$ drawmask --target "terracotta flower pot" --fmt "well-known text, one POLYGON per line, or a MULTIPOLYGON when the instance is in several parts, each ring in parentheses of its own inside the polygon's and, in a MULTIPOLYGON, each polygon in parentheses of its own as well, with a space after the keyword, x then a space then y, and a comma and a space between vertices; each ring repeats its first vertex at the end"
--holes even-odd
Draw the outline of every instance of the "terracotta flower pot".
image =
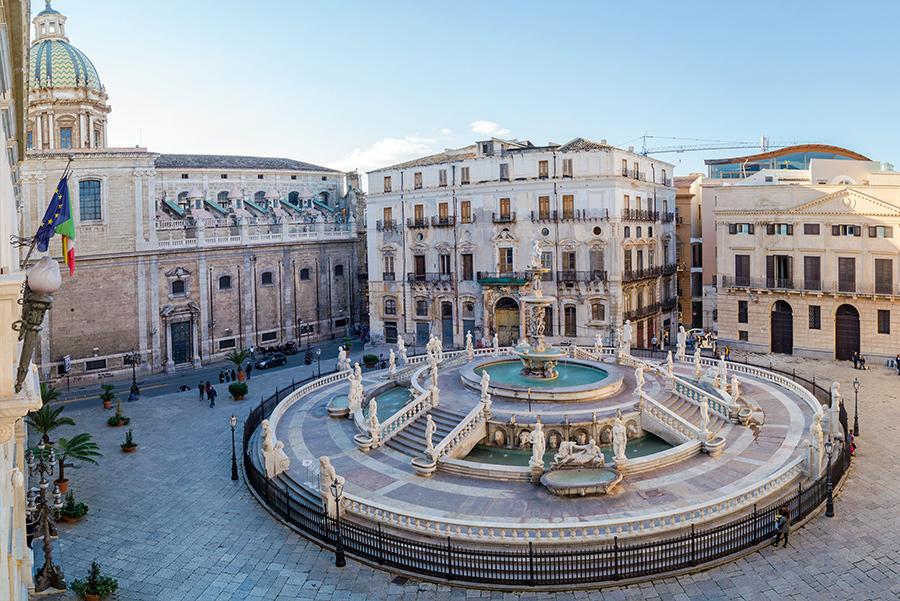
POLYGON ((99 595, 91 594, 87 594, 87 593, 83 595, 84 601, 101 601, 101 597, 99 595))
POLYGON ((103 407, 105 410, 112 409, 113 407, 113 403, 110 401, 103 401, 103 407))
POLYGON ((55 480, 54 483, 58 486, 60 493, 64 494, 68 491, 68 487, 69 483, 68 479, 62 480, 64 481, 55 480))
POLYGON ((235 401, 239 401, 244 399, 245 397, 245 395, 241 395, 237 396, 233 396, 233 398, 235 401))
POLYGON ((237 376, 238 382, 244 382, 246 379, 246 375, 244 371, 242 370, 237 371, 237 376))
POLYGON ((60 517, 60 521, 67 523, 76 523, 80 521, 85 517, 83 516, 79 517, 75 517, 71 516, 61 515, 60 517))
POLYGON ((136 444, 135 446, 131 447, 122 447, 123 452, 127 453, 131 453, 136 451, 138 447, 136 444))

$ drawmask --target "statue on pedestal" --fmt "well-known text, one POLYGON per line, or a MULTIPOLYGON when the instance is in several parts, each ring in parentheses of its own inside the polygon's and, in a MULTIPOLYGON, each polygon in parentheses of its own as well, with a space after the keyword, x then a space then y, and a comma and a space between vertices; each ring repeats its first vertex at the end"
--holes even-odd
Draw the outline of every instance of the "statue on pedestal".
POLYGON ((349 358, 348 360, 346 349, 342 346, 340 346, 338 354, 338 371, 344 371, 350 369, 349 358))
POLYGON ((643 391, 643 386, 645 382, 644 369, 643 364, 639 364, 635 369, 635 386, 634 395, 640 397, 643 391))
POLYGON ((494 332, 492 339, 492 344, 493 352, 494 356, 499 354, 499 338, 497 332, 494 332))
POLYGON ((542 424, 539 420, 535 425, 530 435, 530 441, 532 448, 532 456, 529 462, 529 467, 534 468, 542 468, 544 464, 544 454, 546 450, 546 440, 542 424))
POLYGON ((708 437, 708 428, 710 419, 709 416, 709 404, 708 397, 704 396, 700 400, 699 404, 700 408, 700 420, 699 427, 701 440, 706 440, 708 437))
POLYGON ((598 332, 594 340, 593 352, 599 356, 602 351, 602 337, 600 332, 598 332))
POLYGON ((356 362, 354 366, 354 373, 357 383, 361 385, 362 383, 362 373, 361 368, 358 362, 356 362))
POLYGON ((398 349, 398 353, 403 364, 405 365, 408 363, 408 359, 406 346, 404 338, 401 335, 398 339, 397 345, 398 349))
POLYGON ((436 431, 436 425, 431 415, 427 414, 425 429, 425 437, 426 447, 425 452, 430 456, 434 453, 433 436, 436 431))
POLYGON ((718 374, 720 385, 723 388, 727 382, 727 366, 724 355, 720 355, 718 362, 718 374))
POLYGON ((605 461, 602 451, 593 438, 586 444, 580 445, 572 441, 563 441, 560 445, 557 453, 555 454, 551 469, 556 469, 568 466, 583 466, 588 465, 592 467, 600 467, 604 465, 605 461))
POLYGON ((693 361, 694 365, 694 378, 698 379, 702 376, 701 358, 701 351, 699 347, 695 348, 693 361))
POLYGON ((680 361, 685 361, 686 341, 686 332, 683 326, 679 326, 679 330, 676 335, 676 358, 680 361))
POLYGON ((489 393, 490 380, 490 376, 486 369, 482 372, 482 376, 480 381, 481 393, 481 400, 483 401, 490 396, 489 393))
POLYGON ((621 411, 617 409, 616 416, 612 429, 612 443, 615 461, 626 460, 627 431, 621 416, 621 411))
POLYGON ((328 455, 319 457, 320 465, 320 494, 325 512, 334 520, 337 516, 339 509, 336 505, 335 498, 332 488, 332 485, 336 480, 341 488, 345 481, 343 477, 337 475, 328 455))
POLYGON ((290 459, 284 451, 284 443, 281 441, 277 441, 274 446, 272 471, 270 477, 274 477, 288 470, 290 466, 290 459))
POLYGON ((667 352, 666 367, 667 370, 666 375, 670 380, 674 378, 674 365, 673 356, 671 351, 667 352))
POLYGON ((532 243, 531 262, 531 267, 535 269, 540 269, 543 267, 542 258, 542 251, 541 244, 539 240, 535 239, 532 243))
POLYGON ((626 320, 622 329, 622 339, 620 343, 620 351, 625 354, 630 355, 631 353, 631 345, 633 337, 633 329, 630 320, 626 320))
POLYGON ((731 383, 731 394, 733 403, 737 403, 740 396, 740 381, 736 374, 732 374, 731 383))
POLYGON ((822 412, 816 412, 813 417, 813 422, 810 429, 812 439, 816 449, 817 458, 816 471, 816 475, 820 474, 824 462, 823 459, 825 453, 824 444, 824 432, 821 421, 822 419, 822 412))
POLYGON ((474 357, 474 349, 471 331, 467 331, 466 336, 466 352, 468 361, 472 361, 474 357))
POLYGON ((390 348, 389 353, 389 376, 393 378, 396 374, 396 356, 394 350, 390 348))
POLYGON ((369 401, 368 414, 368 423, 371 437, 373 441, 378 441, 380 438, 380 425, 377 413, 377 403, 374 397, 369 401))

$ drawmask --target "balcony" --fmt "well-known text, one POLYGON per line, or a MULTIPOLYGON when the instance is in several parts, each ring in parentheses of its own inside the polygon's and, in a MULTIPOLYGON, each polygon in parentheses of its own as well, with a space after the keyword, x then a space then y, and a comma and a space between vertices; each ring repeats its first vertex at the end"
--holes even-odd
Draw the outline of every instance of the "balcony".
POLYGON ((429 223, 427 218, 421 217, 423 218, 407 218, 407 227, 411 229, 422 228, 428 228, 429 223))
POLYGON ((626 208, 622 210, 622 220, 655 222, 660 220, 660 212, 655 211, 626 208))
POLYGON ((670 178, 661 177, 659 183, 664 186, 671 187, 672 187, 672 179, 670 178))
POLYGON ((377 231, 396 231, 398 228, 398 224, 396 220, 390 219, 392 220, 378 220, 376 223, 376 227, 377 231))
POLYGON ((407 283, 425 283, 448 282, 452 280, 452 274, 448 273, 438 273, 429 272, 425 273, 407 273, 407 283))
POLYGON ((796 278, 762 278, 736 277, 728 275, 720 275, 718 281, 719 285, 724 288, 743 288, 747 289, 831 294, 838 295, 867 296, 900 296, 900 289, 892 282, 881 282, 869 283, 863 286, 852 280, 841 280, 829 282, 796 278))
POLYGON ((500 213, 492 213, 492 219, 494 224, 515 223, 516 221, 516 212, 504 213, 500 213))
POLYGON ((677 264, 669 264, 667 265, 655 266, 651 267, 627 270, 623 273, 622 282, 628 282, 674 274, 677 270, 677 264))
POLYGON ((660 221, 664 223, 671 223, 675 221, 675 217, 674 213, 661 213, 660 221))
POLYGON ((607 279, 607 272, 603 270, 580 271, 572 270, 561 270, 557 272, 557 283, 594 282, 605 282, 607 279))
POLYGON ((382 281, 387 282, 391 282, 395 281, 395 272, 383 272, 382 276, 382 281))
POLYGON ((554 210, 552 211, 531 211, 530 215, 531 217, 531 222, 558 222, 558 211, 554 210))
POLYGON ((522 272, 477 272, 477 279, 480 285, 523 285, 527 282, 528 278, 526 274, 522 272))
POLYGON ((476 215, 474 214, 470 214, 468 215, 464 215, 460 216, 460 220, 459 220, 461 224, 471 224, 476 222, 476 215))
POLYGON ((662 309, 662 304, 658 302, 631 310, 623 312, 623 319, 633 321, 659 313, 662 309))
POLYGON ((672 297, 664 299, 661 304, 661 308, 663 312, 673 310, 677 304, 677 297, 672 297))
POLYGON ((455 224, 455 216, 434 216, 430 218, 432 227, 453 227, 455 224))

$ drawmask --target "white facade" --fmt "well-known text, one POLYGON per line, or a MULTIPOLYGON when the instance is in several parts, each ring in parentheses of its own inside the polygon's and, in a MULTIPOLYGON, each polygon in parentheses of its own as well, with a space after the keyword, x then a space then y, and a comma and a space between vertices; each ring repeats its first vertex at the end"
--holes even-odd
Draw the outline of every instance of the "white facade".
POLYGON ((504 343, 519 340, 525 319, 519 296, 535 239, 541 242, 544 264, 551 269, 544 283, 544 293, 555 296, 547 331, 551 338, 592 342, 599 333, 607 342, 615 338, 615 328, 627 318, 635 322, 636 345, 645 346, 666 327, 675 329, 674 232, 675 190, 672 186, 672 165, 605 144, 578 138, 566 144, 537 147, 528 142, 493 139, 369 173, 367 217, 371 332, 374 340, 395 340, 395 332, 418 344, 433 332, 448 346, 463 346, 467 330, 477 341, 496 332, 504 343))

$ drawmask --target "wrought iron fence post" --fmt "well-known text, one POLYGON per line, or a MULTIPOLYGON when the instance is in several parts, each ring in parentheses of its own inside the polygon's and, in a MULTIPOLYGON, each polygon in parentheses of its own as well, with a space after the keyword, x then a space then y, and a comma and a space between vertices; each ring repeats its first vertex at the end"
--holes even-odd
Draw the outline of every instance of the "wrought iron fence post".
POLYGON ((802 516, 802 496, 803 492, 802 481, 798 481, 798 509, 797 513, 798 521, 802 516))
POLYGON ((447 538, 447 570, 446 577, 449 581, 453 579, 452 563, 452 549, 451 540, 449 536, 447 538))
POLYGON ((290 509, 290 502, 291 498, 289 492, 287 482, 284 483, 285 503, 285 512, 286 516, 285 517, 288 522, 292 521, 291 520, 290 509))
POLYGON ((529 585, 534 586, 535 582, 534 565, 534 561, 533 542, 529 540, 529 585))
POLYGON ((756 544, 759 540, 759 525, 757 505, 758 504, 754 503, 753 508, 753 543, 756 544))
POLYGON ((377 562, 382 566, 384 562, 383 553, 383 536, 381 523, 379 522, 377 525, 377 562))
POLYGON ((690 544, 691 558, 690 562, 692 566, 696 565, 696 554, 695 531, 695 526, 692 522, 691 527, 690 544))
POLYGON ((618 538, 616 535, 614 538, 614 573, 613 578, 616 580, 620 579, 621 577, 619 569, 619 559, 618 538))

